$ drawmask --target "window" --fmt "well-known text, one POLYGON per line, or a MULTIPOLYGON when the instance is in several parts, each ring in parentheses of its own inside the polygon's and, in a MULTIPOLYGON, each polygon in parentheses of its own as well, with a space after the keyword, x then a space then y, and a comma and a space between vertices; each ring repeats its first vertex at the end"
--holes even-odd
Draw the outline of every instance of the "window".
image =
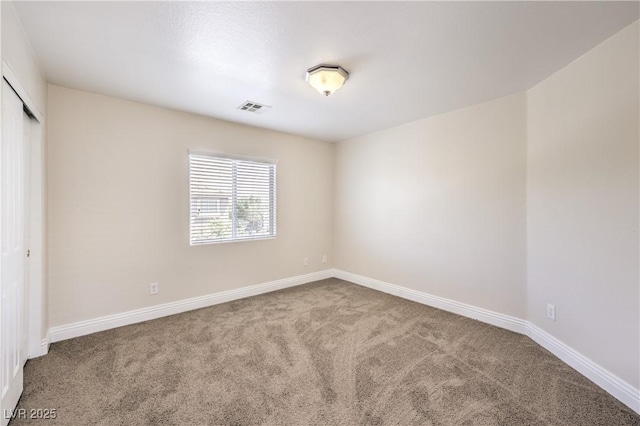
POLYGON ((275 192, 276 166, 274 161, 242 158, 218 154, 189 151, 190 171, 190 244, 195 245, 212 243, 276 237, 276 205, 275 192))

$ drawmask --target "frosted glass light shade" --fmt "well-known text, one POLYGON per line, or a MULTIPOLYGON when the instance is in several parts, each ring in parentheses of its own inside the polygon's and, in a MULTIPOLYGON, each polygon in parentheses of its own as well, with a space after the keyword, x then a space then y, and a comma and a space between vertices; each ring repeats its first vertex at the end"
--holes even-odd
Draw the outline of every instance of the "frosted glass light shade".
POLYGON ((340 88, 348 78, 349 74, 346 70, 339 66, 333 65, 317 65, 307 70, 306 81, 315 89, 320 93, 326 96, 330 95, 340 88))

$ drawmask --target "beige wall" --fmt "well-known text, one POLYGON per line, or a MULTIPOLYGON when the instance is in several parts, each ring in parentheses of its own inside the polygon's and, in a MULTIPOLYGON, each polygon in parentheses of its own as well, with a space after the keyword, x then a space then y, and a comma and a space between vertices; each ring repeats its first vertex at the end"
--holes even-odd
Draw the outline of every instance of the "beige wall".
POLYGON ((527 177, 528 255, 528 318, 532 322, 637 388, 640 384, 640 364, 639 221, 639 117, 638 26, 637 22, 597 47, 528 92, 528 173, 527 177), (546 319, 546 303, 556 304, 557 322, 546 319))
POLYGON ((341 142, 336 149, 334 253, 336 268, 526 319, 637 388, 640 384, 639 175, 639 120, 638 21, 527 92, 341 142), (546 319, 547 302, 556 305, 557 321, 546 319))
POLYGON ((50 85, 48 101, 49 123, 49 251, 50 325, 55 326, 196 296, 208 294, 321 270, 333 265, 320 263, 323 253, 332 258, 332 166, 334 145, 304 138, 50 85), (277 239, 189 247, 188 148, 278 159, 277 178, 277 239), (150 282, 159 282, 160 294, 149 297, 150 282), (303 267, 303 256, 309 256, 309 267, 303 267))
POLYGON ((580 58, 530 91, 348 140, 335 145, 49 85, 49 181, 50 319, 53 326, 334 267, 528 320, 638 388, 639 382, 640 308, 638 252, 639 198, 640 185, 638 147, 638 22, 580 58), (188 147, 278 159, 278 240, 188 247, 187 152, 188 147), (546 303, 557 305, 557 322, 545 318, 546 303), (148 284, 160 282, 160 295, 148 296, 148 284), (330 264, 320 264, 321 255, 329 254, 330 264), (310 267, 302 267, 303 256, 311 258, 310 267))
POLYGON ((339 269, 518 317, 524 317, 526 312, 525 286, 525 208, 526 99, 523 93, 438 116, 432 117, 339 143, 336 152, 335 209, 335 243, 336 265, 339 269))

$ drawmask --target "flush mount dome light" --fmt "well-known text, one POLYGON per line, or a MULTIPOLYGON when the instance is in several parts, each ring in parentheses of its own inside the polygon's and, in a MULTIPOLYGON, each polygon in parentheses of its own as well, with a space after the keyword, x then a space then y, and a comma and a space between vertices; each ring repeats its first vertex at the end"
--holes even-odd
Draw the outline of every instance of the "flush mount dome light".
POLYGON ((336 65, 331 65, 321 64, 308 69, 306 76, 306 80, 312 87, 325 96, 329 96, 341 87, 348 78, 349 74, 344 68, 336 65))

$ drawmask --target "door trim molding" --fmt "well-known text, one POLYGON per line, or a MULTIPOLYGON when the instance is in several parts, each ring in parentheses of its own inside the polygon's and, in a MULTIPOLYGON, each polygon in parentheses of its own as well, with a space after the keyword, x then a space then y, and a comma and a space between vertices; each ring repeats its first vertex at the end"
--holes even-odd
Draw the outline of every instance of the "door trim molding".
POLYGON ((48 335, 43 316, 45 300, 44 299, 46 279, 46 267, 45 263, 46 253, 45 237, 46 233, 45 216, 46 206, 45 202, 46 188, 45 184, 44 141, 45 117, 22 84, 17 75, 6 61, 2 59, 2 75, 24 104, 34 116, 38 123, 37 127, 32 128, 30 146, 31 164, 30 171, 31 189, 30 187, 31 211, 27 224, 30 228, 30 245, 34 252, 33 261, 29 263, 29 282, 25 282, 25 289, 24 293, 27 298, 28 308, 27 341, 28 339, 27 357, 31 358, 46 354, 42 352, 42 337, 48 335), (34 200, 40 201, 38 206, 34 205, 34 200))

